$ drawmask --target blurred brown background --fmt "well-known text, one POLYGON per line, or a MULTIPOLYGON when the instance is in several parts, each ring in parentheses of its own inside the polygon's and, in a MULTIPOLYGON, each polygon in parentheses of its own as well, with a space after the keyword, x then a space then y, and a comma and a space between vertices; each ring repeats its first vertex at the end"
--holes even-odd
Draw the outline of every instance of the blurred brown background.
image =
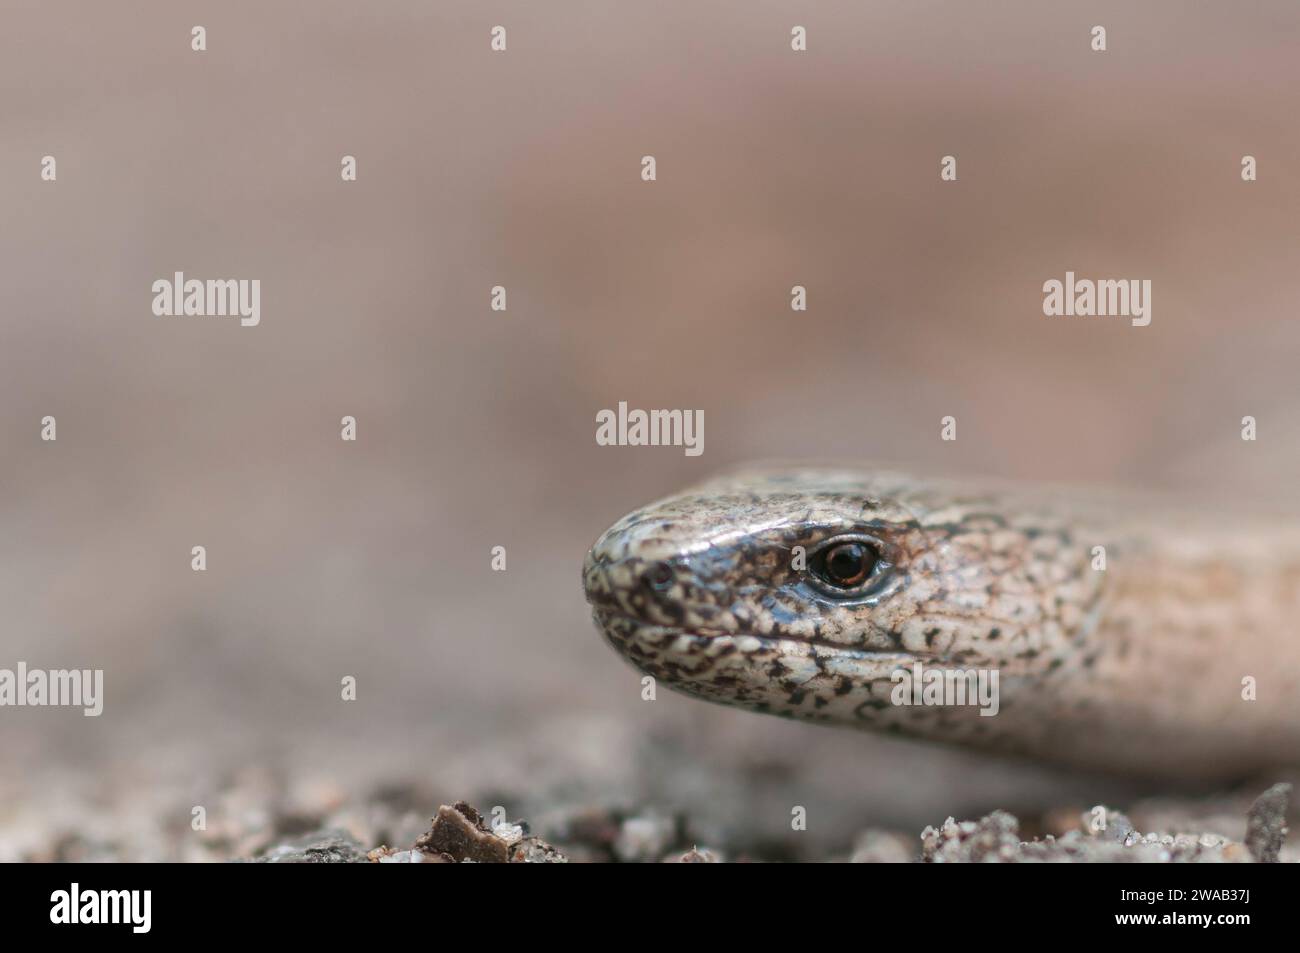
POLYGON ((1287 494, 1294 485, 1300 152, 1300 6, 1278 3, 661 3, 48 3, 8 0, 0 33, 0 606, 0 666, 105 668, 106 711, 0 710, 0 824, 9 845, 32 834, 31 805, 85 797, 103 809, 169 784, 197 803, 240 764, 363 786, 385 776, 419 776, 445 798, 495 791, 528 807, 556 784, 608 798, 651 798, 722 812, 739 764, 771 766, 756 823, 782 829, 792 802, 846 821, 924 824, 963 809, 1097 795, 1102 782, 715 708, 665 693, 654 705, 590 625, 578 578, 585 546, 623 512, 740 460, 803 456, 882 460, 930 469, 1234 495, 1287 494), (1153 323, 1043 317, 1041 284, 1065 274, 1153 280, 1153 323), (261 278, 261 326, 241 329, 236 318, 155 318, 150 283, 179 270, 194 278, 261 278), (705 410, 705 453, 595 446, 595 412, 618 404, 705 410), (1259 443, 1236 439, 1243 414, 1260 419, 1259 443), (808 313, 789 311, 791 285, 809 287, 808 313), (958 443, 938 440, 943 414, 959 418, 958 443), (1259 158, 1259 182, 1240 181, 1241 155, 1259 158), (509 571, 489 572, 491 546, 508 547, 509 571), (957 155, 959 181, 938 180, 942 155, 957 155), (809 52, 790 52, 791 25, 808 28, 809 52), (658 182, 639 181, 641 155, 657 156, 658 182), (338 700, 342 675, 358 677, 358 702, 338 700), (494 284, 508 287, 509 312, 488 310, 494 284), (344 413, 359 420, 357 444, 338 439, 344 413), (1108 53, 1088 49, 1093 24, 1108 28, 1108 53), (43 415, 58 417, 58 443, 38 439, 43 415), (508 53, 488 49, 494 24, 508 28, 508 53), (359 181, 340 181, 342 155, 357 156, 359 181), (208 572, 189 569, 194 544, 208 547, 208 572), (207 27, 207 52, 190 52, 192 25, 207 27), (43 155, 57 157, 58 182, 39 179, 43 155))

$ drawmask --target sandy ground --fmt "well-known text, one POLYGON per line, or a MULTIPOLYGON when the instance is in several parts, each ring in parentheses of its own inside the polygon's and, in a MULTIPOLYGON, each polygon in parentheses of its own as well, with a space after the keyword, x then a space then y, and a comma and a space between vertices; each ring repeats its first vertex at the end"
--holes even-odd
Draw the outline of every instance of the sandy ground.
POLYGON ((1012 814, 1000 809, 985 817, 938 816, 921 830, 883 823, 884 816, 843 795, 828 805, 780 803, 796 765, 778 762, 714 763, 708 771, 664 741, 627 738, 609 749, 588 735, 564 740, 538 738, 535 752, 480 752, 458 763, 412 763, 404 775, 372 774, 342 778, 312 775, 287 758, 236 767, 220 776, 178 782, 166 763, 90 797, 75 774, 40 796, 9 791, 13 805, 0 826, 5 851, 0 861, 189 861, 265 860, 273 862, 503 860, 597 862, 730 861, 977 862, 1298 862, 1300 848, 1288 834, 1296 816, 1289 783, 1197 797, 1139 797, 1123 810, 1103 804, 1061 802, 1055 809, 1012 814), (440 839, 438 821, 454 813, 446 791, 473 791, 472 825, 459 818, 453 828, 478 828, 475 850, 440 839), (601 770, 560 763, 554 754, 576 742, 587 755, 607 756, 601 770), (464 777, 499 775, 498 784, 466 784, 464 777), (474 762, 500 758, 495 766, 474 762))

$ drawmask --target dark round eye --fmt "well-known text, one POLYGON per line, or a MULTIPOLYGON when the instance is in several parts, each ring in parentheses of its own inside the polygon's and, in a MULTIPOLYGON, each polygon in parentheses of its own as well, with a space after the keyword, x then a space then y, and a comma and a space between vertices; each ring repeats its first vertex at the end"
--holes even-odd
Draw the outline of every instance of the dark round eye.
POLYGON ((832 546, 823 553, 814 568, 821 579, 835 587, 845 589, 853 588, 865 580, 871 573, 879 557, 877 551, 865 542, 851 541, 832 546))
POLYGON ((656 591, 665 591, 671 587, 675 578, 675 574, 671 565, 661 561, 654 563, 642 573, 642 580, 646 586, 656 591))

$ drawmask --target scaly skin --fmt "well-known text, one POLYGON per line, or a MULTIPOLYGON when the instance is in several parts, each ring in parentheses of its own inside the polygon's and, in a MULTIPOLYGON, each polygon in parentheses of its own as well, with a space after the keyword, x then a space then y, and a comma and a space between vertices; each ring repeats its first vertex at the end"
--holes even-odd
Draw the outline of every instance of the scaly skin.
POLYGON ((1155 514, 1147 506, 1123 514, 1113 506, 1094 510, 1015 490, 985 489, 888 473, 795 469, 728 476, 635 511, 617 522, 590 549, 583 581, 597 624, 613 647, 637 667, 677 690, 707 700, 790 717, 890 731, 1124 773, 1187 778, 1224 778, 1300 761, 1300 531, 1288 524, 1252 525, 1224 514, 1155 514), (927 669, 998 671, 998 714, 986 718, 973 706, 901 706, 891 702, 896 672, 919 660, 927 669), (871 544, 882 560, 867 589, 847 601, 794 561, 795 546, 809 553, 846 534, 871 544), (1094 546, 1105 546, 1106 570, 1093 569, 1094 546), (1257 700, 1243 699, 1243 678, 1255 679, 1257 700))

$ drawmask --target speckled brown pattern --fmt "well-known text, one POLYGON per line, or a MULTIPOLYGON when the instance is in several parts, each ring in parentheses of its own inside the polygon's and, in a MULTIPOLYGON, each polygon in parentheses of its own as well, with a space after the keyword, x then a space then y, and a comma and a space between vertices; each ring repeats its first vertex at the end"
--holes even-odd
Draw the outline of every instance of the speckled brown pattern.
POLYGON ((1204 528, 1198 534, 1179 516, 1116 518, 1115 507, 1087 509, 1041 495, 845 470, 794 469, 745 473, 720 479, 630 513, 599 537, 586 558, 583 580, 596 623, 617 650, 643 671, 688 695, 774 714, 978 745, 1126 772, 1190 776, 1237 774, 1277 763, 1300 763, 1300 645, 1294 620, 1300 603, 1300 543, 1292 527, 1204 528), (891 703, 895 672, 918 661, 930 668, 998 671, 1001 707, 994 717, 981 717, 974 706, 899 706, 891 703), (850 600, 829 595, 806 571, 792 568, 792 552, 847 535, 872 542, 883 567, 866 590, 850 600), (1259 680, 1259 700, 1243 701, 1240 681, 1247 675, 1259 680), (1092 568, 1092 548, 1106 546, 1107 570, 1092 568))

